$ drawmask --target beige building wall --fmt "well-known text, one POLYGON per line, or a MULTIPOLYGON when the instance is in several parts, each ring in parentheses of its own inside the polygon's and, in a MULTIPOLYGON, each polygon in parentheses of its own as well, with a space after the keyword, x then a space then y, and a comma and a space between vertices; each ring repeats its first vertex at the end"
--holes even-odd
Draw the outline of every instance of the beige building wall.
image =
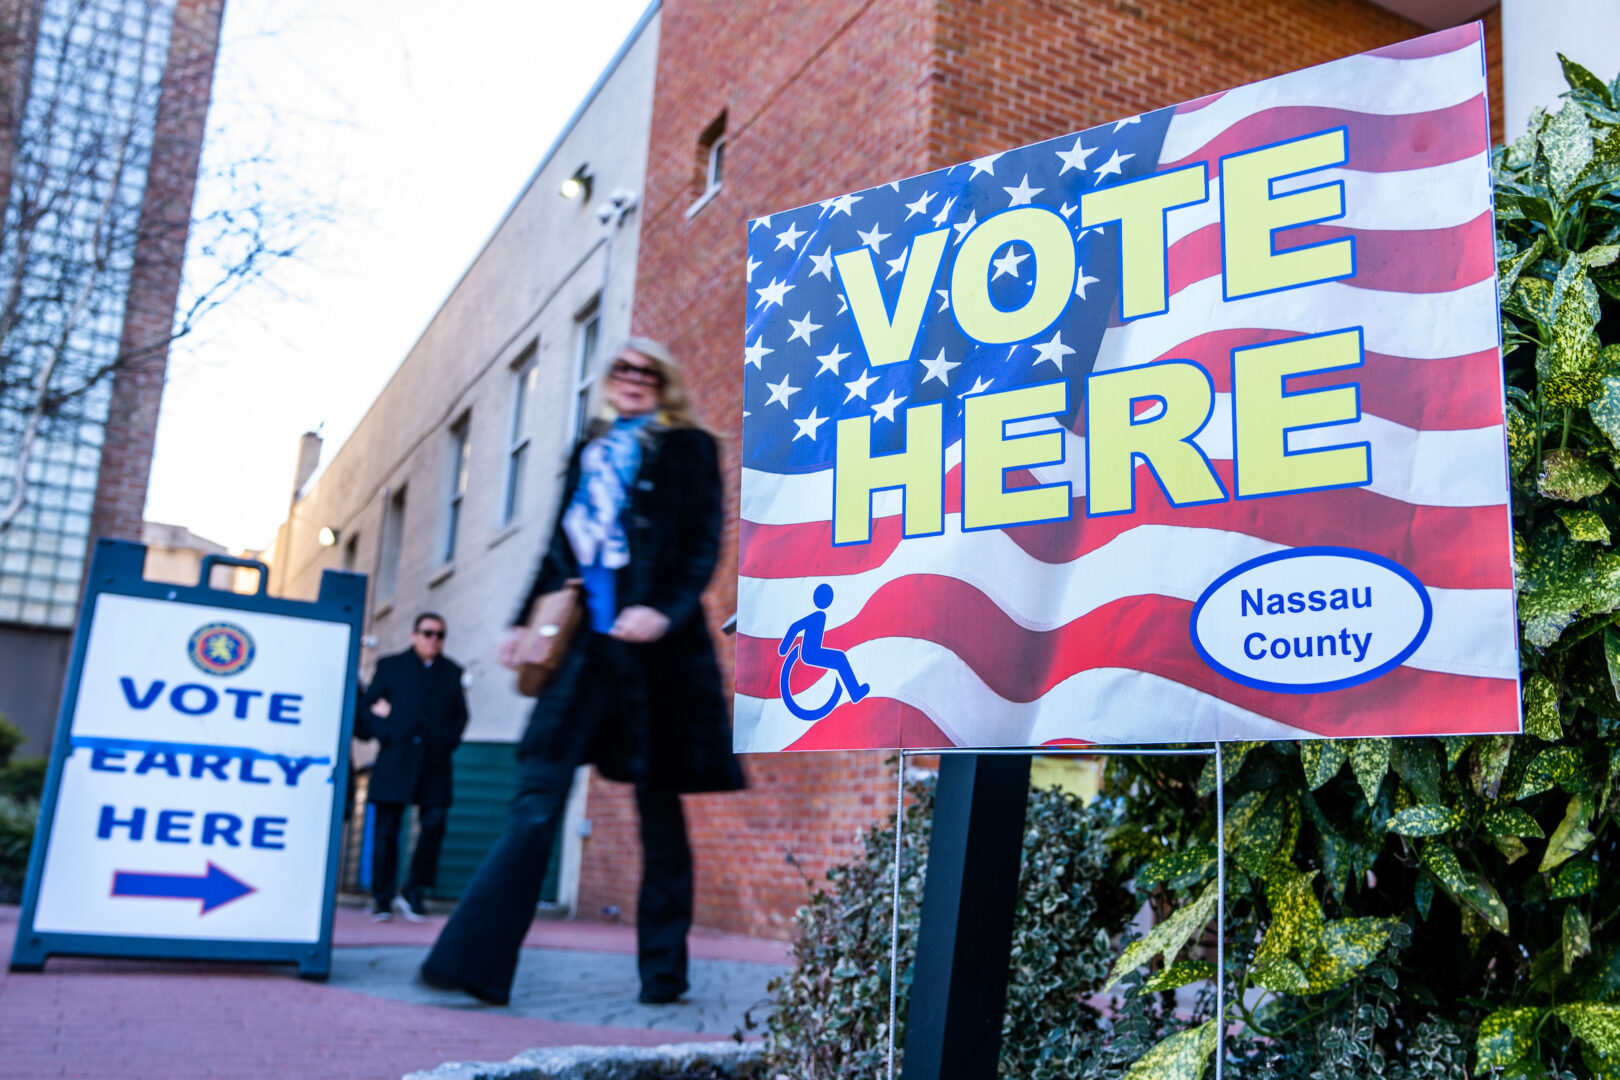
MULTIPOLYGON (((353 433, 294 500, 271 553, 273 594, 313 599, 325 568, 358 570, 370 576, 362 673, 368 677, 378 656, 407 649, 414 616, 430 609, 447 620, 446 654, 465 667, 471 741, 516 742, 533 703, 515 694, 512 674, 495 663, 496 651, 547 541, 566 459, 573 442, 589 311, 598 312, 596 361, 629 332, 640 221, 639 200, 646 169, 659 17, 652 9, 570 123, 353 433), (453 553, 445 557, 453 494, 461 480, 454 468, 458 433, 465 430, 467 451, 453 553), (515 518, 506 522, 507 486, 514 448, 524 439, 515 518), (565 199, 558 189, 583 167, 590 177, 589 192, 565 199), (405 510, 395 546, 390 510, 402 496, 405 510), (515 396, 522 394, 522 426, 514 431, 515 396), (628 213, 613 210, 614 195, 628 196, 628 213), (531 356, 534 367, 520 382, 520 373, 531 356)), ((571 896, 578 866, 578 827, 565 830, 563 896, 571 896)))

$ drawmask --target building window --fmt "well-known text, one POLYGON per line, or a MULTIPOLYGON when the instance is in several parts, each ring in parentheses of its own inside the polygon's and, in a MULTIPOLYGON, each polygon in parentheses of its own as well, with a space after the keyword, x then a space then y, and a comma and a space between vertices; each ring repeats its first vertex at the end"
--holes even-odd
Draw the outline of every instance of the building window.
POLYGON ((440 564, 453 562, 462 507, 468 484, 470 413, 466 413, 449 428, 449 451, 447 460, 449 464, 447 504, 445 518, 444 542, 441 551, 440 564))
POLYGON ((402 487, 390 495, 385 511, 381 542, 376 588, 377 601, 379 605, 392 603, 396 595, 399 566, 403 544, 407 489, 402 487))
POLYGON ((718 194, 723 182, 725 158, 727 145, 726 134, 727 113, 724 111, 700 134, 696 150, 693 183, 694 201, 685 213, 688 218, 692 216, 718 194))
POLYGON ((518 519, 522 512, 523 483, 530 442, 527 420, 527 402, 535 387, 538 376, 536 347, 532 344, 513 366, 511 421, 501 524, 508 525, 518 519))
POLYGON ((592 389, 597 376, 597 354, 599 350, 600 310, 598 298, 593 298, 576 318, 575 332, 576 374, 576 406, 571 441, 576 441, 583 433, 590 418, 588 413, 592 389))

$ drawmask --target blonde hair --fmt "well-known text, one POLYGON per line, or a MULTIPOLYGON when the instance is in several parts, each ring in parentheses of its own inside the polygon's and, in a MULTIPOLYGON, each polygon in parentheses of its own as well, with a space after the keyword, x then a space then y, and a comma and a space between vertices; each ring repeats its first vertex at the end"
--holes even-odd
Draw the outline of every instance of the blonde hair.
MULTIPOLYGON (((633 336, 623 341, 611 354, 615 358, 625 351, 634 352, 654 362, 663 378, 658 415, 659 422, 666 428, 702 428, 692 411, 691 400, 679 365, 668 348, 660 342, 650 338, 633 336)), ((604 371, 593 386, 591 415, 598 420, 613 421, 617 416, 605 393, 605 384, 609 375, 604 371)))

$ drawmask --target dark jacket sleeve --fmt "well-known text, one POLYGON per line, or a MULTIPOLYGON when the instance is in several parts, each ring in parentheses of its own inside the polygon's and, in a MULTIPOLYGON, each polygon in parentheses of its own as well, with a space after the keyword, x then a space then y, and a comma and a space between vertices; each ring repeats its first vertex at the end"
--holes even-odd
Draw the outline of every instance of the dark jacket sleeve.
POLYGON ((453 711, 451 719, 454 732, 454 737, 451 747, 452 751, 461 744, 465 730, 469 721, 469 712, 462 680, 462 670, 458 667, 454 669, 456 676, 453 711))
POLYGON ((568 466, 564 485, 555 516, 550 538, 530 587, 513 616, 510 626, 521 626, 527 624, 531 608, 538 597, 561 588, 567 580, 578 576, 577 561, 562 525, 562 520, 572 500, 580 478, 579 458, 583 444, 574 450, 568 466))
POLYGON ((371 717, 369 711, 369 706, 366 700, 366 688, 360 685, 357 680, 355 710, 352 731, 352 738, 363 740, 369 740, 376 737, 370 726, 371 717))
POLYGON ((670 432, 663 451, 679 471, 681 480, 675 535, 664 540, 678 545, 679 551, 670 568, 655 583, 648 604, 667 616, 673 626, 681 625, 698 611, 702 594, 713 574, 719 555, 722 518, 721 482, 716 441, 706 431, 693 428, 670 432))
MULTIPOLYGON (((379 660, 373 679, 360 699, 360 708, 369 735, 385 745, 391 741, 395 732, 389 718, 380 717, 371 713, 371 706, 379 700, 389 699, 391 709, 398 707, 391 697, 391 688, 393 667, 390 656, 379 660)), ((356 730, 361 722, 357 716, 356 730)))

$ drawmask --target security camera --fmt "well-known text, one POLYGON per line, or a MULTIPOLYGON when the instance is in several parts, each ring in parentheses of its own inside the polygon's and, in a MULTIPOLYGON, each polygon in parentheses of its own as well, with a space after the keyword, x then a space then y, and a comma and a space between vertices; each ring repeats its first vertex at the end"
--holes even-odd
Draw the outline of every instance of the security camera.
POLYGON ((597 219, 602 225, 606 225, 612 222, 618 213, 615 208, 608 204, 601 204, 595 211, 597 219))
POLYGON ((618 211, 621 217, 635 207, 637 200, 635 193, 621 189, 614 192, 610 197, 610 202, 613 208, 618 211))

